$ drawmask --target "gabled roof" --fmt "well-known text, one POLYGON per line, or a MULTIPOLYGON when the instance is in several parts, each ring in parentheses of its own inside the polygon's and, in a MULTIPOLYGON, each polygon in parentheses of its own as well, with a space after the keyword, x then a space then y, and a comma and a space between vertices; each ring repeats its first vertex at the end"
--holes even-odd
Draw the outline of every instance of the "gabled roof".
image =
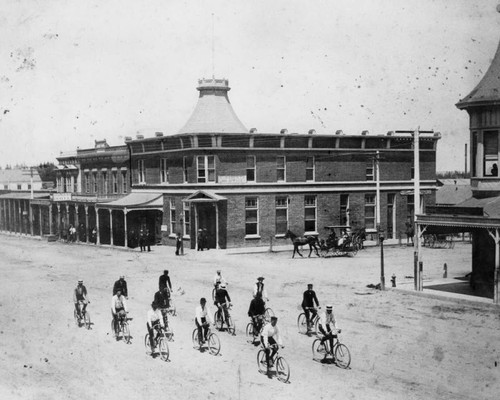
POLYGON ((486 73, 477 86, 465 97, 456 104, 457 108, 461 109, 465 109, 472 106, 495 105, 500 104, 500 42, 492 62, 486 73))
POLYGON ((436 193, 436 205, 455 205, 460 203, 472 197, 472 190, 470 185, 452 185, 446 184, 443 186, 439 187, 436 193))
POLYGON ((196 89, 200 91, 198 102, 191 116, 183 127, 179 132, 180 134, 211 133, 248 133, 248 131, 238 118, 231 105, 227 93, 231 89, 228 85, 228 80, 223 79, 221 80, 213 78, 214 79, 205 79, 199 80, 199 85, 196 89))
POLYGON ((500 218, 500 195, 495 197, 483 198, 480 199, 476 198, 470 198, 459 204, 456 205, 460 207, 482 208, 483 212, 486 217, 495 218, 500 218))
MULTIPOLYGON (((0 172, 0 182, 3 183, 11 182, 14 183, 19 183, 24 182, 29 183, 31 182, 30 169, 2 169, 0 172)), ((39 175, 37 170, 33 170, 33 182, 42 182, 39 175)))
POLYGON ((222 200, 227 200, 227 198, 216 194, 214 192, 205 190, 198 190, 184 199, 182 200, 185 202, 216 202, 222 200))

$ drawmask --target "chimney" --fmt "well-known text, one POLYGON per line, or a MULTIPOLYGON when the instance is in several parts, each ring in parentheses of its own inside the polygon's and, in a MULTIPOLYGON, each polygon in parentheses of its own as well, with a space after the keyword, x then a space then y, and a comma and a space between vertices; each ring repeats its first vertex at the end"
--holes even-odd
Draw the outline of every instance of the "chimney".
POLYGON ((249 132, 249 133, 254 134, 252 133, 257 133, 257 128, 251 128, 249 132))
POLYGON ((132 141, 132 137, 130 136, 125 136, 125 141, 126 143, 132 141))
POLYGON ((155 132, 155 137, 162 137, 163 136, 163 132, 155 132))
POLYGON ((364 136, 369 134, 369 131, 368 130, 364 130, 361 132, 361 136, 362 134, 364 136))
POLYGON ((337 135, 342 135, 343 133, 343 131, 342 130, 338 130, 334 133, 337 135))
POLYGON ((311 129, 308 131, 308 135, 309 133, 311 135, 316 133, 317 132, 313 129, 311 129))
POLYGON ((388 131, 387 134, 387 136, 393 136, 394 135, 394 131, 388 131))
POLYGON ((288 130, 284 128, 280 130, 280 134, 287 134, 288 132, 288 130))

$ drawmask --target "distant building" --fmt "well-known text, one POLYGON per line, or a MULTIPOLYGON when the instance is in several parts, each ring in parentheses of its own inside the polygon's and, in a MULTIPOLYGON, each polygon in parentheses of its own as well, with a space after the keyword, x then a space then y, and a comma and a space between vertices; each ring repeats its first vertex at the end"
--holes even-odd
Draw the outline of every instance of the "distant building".
POLYGON ((470 179, 438 179, 437 184, 438 188, 436 194, 436 206, 451 206, 456 205, 472 197, 472 190, 470 182, 470 179))
POLYGON ((32 189, 36 191, 42 190, 42 182, 38 173, 34 168, 33 171, 33 177, 31 177, 31 173, 29 169, 0 169, 0 190, 17 191, 29 191, 32 189))

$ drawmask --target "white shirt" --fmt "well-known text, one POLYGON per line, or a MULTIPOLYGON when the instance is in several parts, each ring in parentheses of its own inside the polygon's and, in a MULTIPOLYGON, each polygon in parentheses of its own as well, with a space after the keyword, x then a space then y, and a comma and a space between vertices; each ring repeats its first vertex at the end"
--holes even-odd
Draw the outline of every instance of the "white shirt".
POLYGON ((113 315, 116 314, 116 308, 121 308, 122 306, 126 313, 127 311, 127 306, 126 301, 124 296, 122 294, 119 298, 118 295, 114 295, 112 298, 112 302, 111 307, 113 315))
POLYGON ((210 309, 207 305, 202 309, 201 305, 198 305, 195 311, 196 319, 198 322, 198 324, 202 325, 201 317, 202 318, 206 318, 207 322, 213 323, 213 320, 210 309))
POLYGON ((147 315, 147 323, 149 327, 152 327, 153 325, 156 321, 160 321, 160 325, 164 328, 164 324, 163 317, 158 308, 157 310, 149 309, 147 315))
POLYGON ((267 323, 264 327, 261 332, 261 336, 262 336, 264 341, 264 345, 267 347, 269 345, 268 338, 271 337, 275 338, 276 342, 280 345, 282 345, 282 342, 280 333, 277 325, 273 327, 271 323, 267 323))
POLYGON ((214 278, 214 285, 218 284, 216 283, 223 284, 221 283, 227 284, 227 282, 223 276, 218 274, 216 274, 214 278))
POLYGON ((337 327, 336 329, 336 320, 333 313, 329 313, 323 312, 320 317, 320 324, 325 330, 327 327, 329 323, 333 326, 329 327, 333 330, 338 329, 337 327))

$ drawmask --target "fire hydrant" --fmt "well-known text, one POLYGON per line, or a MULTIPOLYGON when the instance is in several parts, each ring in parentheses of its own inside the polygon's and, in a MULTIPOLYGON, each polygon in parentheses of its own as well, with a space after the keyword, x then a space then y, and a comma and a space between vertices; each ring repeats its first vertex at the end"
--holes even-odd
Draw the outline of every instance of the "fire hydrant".
POLYGON ((396 287, 396 277, 394 273, 391 278, 392 287, 396 287))

